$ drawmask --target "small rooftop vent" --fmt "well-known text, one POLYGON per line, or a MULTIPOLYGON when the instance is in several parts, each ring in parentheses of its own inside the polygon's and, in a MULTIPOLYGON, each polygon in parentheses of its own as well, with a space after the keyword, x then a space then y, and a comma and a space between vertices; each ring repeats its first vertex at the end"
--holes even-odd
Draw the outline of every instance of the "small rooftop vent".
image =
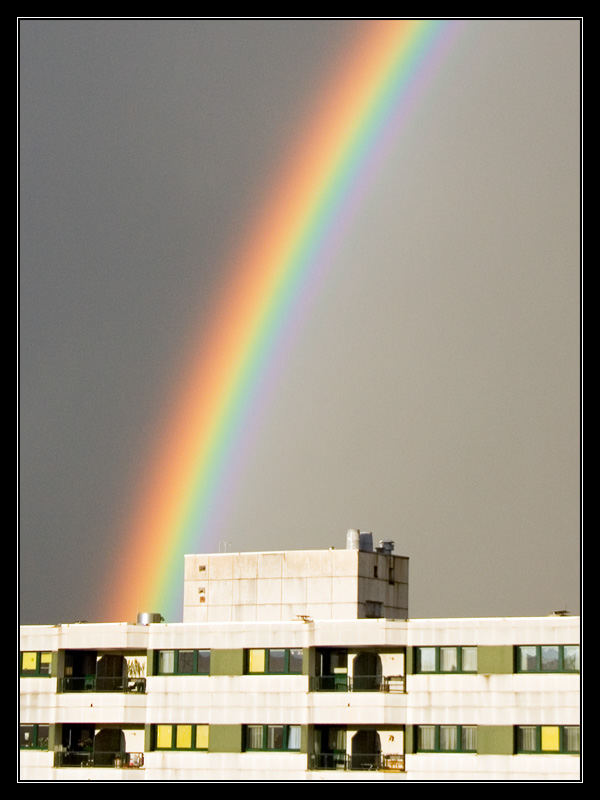
POLYGON ((393 554, 395 544, 394 541, 388 541, 380 540, 377 548, 377 552, 383 554, 393 554))
POLYGON ((155 623, 159 623, 164 621, 164 619, 160 613, 146 612, 140 612, 137 616, 137 625, 147 625, 155 623))

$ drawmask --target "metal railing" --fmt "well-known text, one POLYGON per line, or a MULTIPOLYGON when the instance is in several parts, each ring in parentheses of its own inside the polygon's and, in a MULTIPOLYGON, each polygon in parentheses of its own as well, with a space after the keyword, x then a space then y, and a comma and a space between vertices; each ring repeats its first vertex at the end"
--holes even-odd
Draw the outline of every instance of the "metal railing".
POLYGON ((309 691, 322 692, 372 692, 405 693, 405 676, 351 676, 339 675, 314 676, 310 678, 309 691))
POLYGON ((388 771, 401 772, 405 770, 404 754, 350 754, 328 753, 310 753, 308 761, 308 769, 313 770, 367 771, 388 771))
POLYGON ((146 689, 146 679, 137 677, 135 678, 121 677, 102 677, 93 676, 71 677, 67 677, 59 679, 59 691, 64 692, 114 692, 137 693, 145 693, 146 689))
POLYGON ((93 751, 77 751, 65 750, 55 752, 55 767, 71 767, 130 768, 141 768, 144 764, 144 753, 111 752, 93 751))

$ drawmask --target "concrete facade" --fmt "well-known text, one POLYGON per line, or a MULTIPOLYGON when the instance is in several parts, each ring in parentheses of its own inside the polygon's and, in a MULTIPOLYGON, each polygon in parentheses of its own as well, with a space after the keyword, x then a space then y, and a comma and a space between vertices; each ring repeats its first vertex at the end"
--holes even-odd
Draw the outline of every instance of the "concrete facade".
MULTIPOLYGON (((389 553, 341 551, 302 551, 292 553, 194 555, 186 557, 186 592, 192 595, 183 623, 26 625, 21 630, 21 733, 20 772, 22 780, 168 780, 337 780, 533 780, 578 781, 580 773, 579 738, 580 713, 579 618, 571 616, 528 618, 412 619, 401 617, 364 618, 360 580, 375 581, 366 589, 369 601, 374 599, 378 581, 388 582, 389 553), (335 566, 357 587, 336 592, 310 580, 329 579, 335 566), (234 582, 253 581, 248 596, 249 618, 241 619, 241 586, 234 582), (197 583, 204 582, 206 603, 196 605, 197 583), (288 580, 303 599, 288 602, 288 580), (261 606, 278 608, 272 619, 262 619, 261 606), (277 591, 265 590, 265 581, 278 581, 277 591), (229 596, 233 607, 229 618, 223 619, 229 596)), ((394 576, 406 577, 401 559, 394 576)))
POLYGON ((189 555, 185 557, 183 622, 234 621, 282 621, 304 615, 320 619, 347 619, 373 617, 404 619, 408 617, 408 558, 388 553, 353 549, 337 550, 327 550, 189 555))

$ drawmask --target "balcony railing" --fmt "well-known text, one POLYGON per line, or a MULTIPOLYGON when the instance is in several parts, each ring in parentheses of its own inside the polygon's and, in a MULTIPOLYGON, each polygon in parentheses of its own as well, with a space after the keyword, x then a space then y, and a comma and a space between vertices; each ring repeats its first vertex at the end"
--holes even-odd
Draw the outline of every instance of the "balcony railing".
POLYGON ((144 753, 111 752, 87 751, 75 751, 67 750, 55 752, 55 766, 58 767, 135 768, 141 768, 144 764, 144 753))
POLYGON ((405 689, 405 676, 351 676, 336 674, 337 675, 315 676, 311 677, 309 683, 310 691, 321 692, 371 692, 404 693, 405 689))
POLYGON ((115 692, 138 693, 145 693, 146 689, 146 678, 108 677, 90 676, 81 677, 67 677, 59 679, 59 691, 64 692, 115 692))
POLYGON ((405 768, 404 754, 383 754, 379 753, 373 754, 329 754, 323 753, 319 754, 311 753, 309 757, 308 766, 310 770, 369 771, 403 772, 405 768))

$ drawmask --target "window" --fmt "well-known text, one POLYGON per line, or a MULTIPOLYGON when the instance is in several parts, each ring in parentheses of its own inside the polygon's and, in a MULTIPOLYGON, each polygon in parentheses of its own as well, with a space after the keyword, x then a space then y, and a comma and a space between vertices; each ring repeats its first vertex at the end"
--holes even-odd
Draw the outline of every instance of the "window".
POLYGON ((209 738, 209 726, 205 724, 159 724, 154 727, 154 741, 156 750, 207 750, 209 738))
POLYGON ((543 726, 518 726, 516 730, 516 753, 567 753, 578 754, 580 750, 580 726, 542 725, 543 726))
POLYGON ((199 674, 208 675, 210 671, 210 650, 206 650, 186 649, 187 650, 162 650, 158 651, 158 660, 157 662, 158 674, 165 675, 197 675, 199 674))
POLYGON ((417 752, 477 752, 477 726, 446 725, 425 725, 417 727, 417 752))
POLYGON ((251 649, 246 652, 246 672, 249 674, 302 674, 303 652, 301 648, 272 648, 268 649, 251 649))
POLYGON ((48 750, 49 725, 31 724, 20 725, 20 749, 29 749, 48 750))
POLYGON ((580 654, 579 645, 525 645, 516 647, 516 672, 580 672, 580 654))
POLYGON ((477 672, 477 648, 473 646, 450 646, 432 647, 418 647, 416 657, 416 668, 418 673, 454 673, 477 672))
POLYGON ((22 677, 26 677, 51 676, 52 652, 42 652, 28 651, 26 652, 21 652, 20 665, 20 673, 22 677))
POLYGON ((246 750, 291 751, 299 751, 301 744, 301 726, 297 725, 281 725, 249 725, 245 726, 245 731, 244 738, 246 750))

